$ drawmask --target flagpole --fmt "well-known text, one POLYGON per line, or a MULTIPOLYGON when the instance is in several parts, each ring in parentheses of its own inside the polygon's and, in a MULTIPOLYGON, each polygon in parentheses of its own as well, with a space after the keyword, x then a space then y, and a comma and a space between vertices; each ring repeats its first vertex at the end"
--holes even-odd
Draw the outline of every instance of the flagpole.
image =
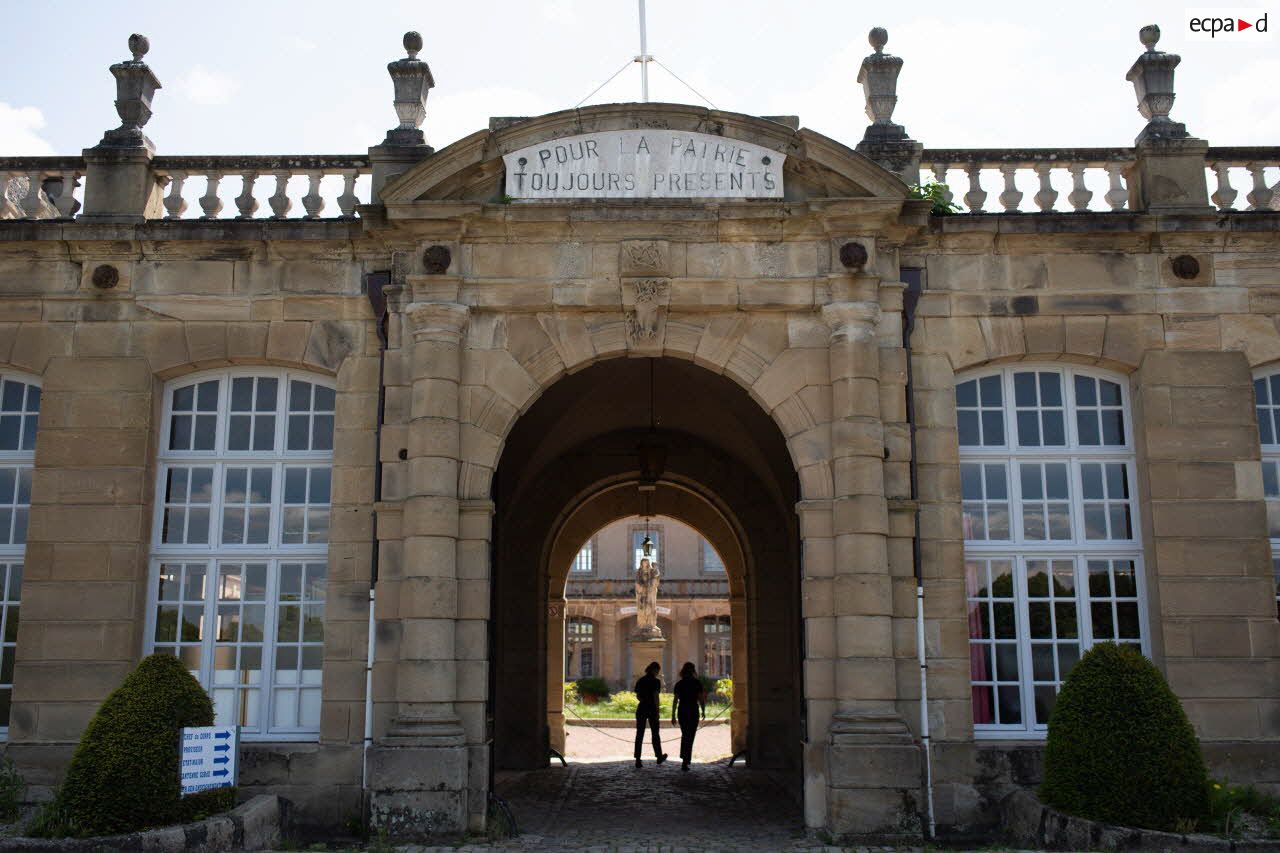
POLYGON ((641 101, 645 103, 649 102, 648 83, 648 63, 650 59, 647 53, 647 44, 645 0, 638 0, 639 6, 639 18, 641 55, 635 60, 641 63, 641 101))

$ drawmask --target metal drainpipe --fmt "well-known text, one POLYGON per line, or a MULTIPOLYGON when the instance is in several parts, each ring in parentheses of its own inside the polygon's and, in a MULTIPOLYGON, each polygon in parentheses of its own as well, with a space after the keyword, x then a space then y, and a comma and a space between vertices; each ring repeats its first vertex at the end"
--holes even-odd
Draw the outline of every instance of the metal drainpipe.
MULTIPOLYGON (((920 514, 917 505, 914 512, 914 533, 912 545, 913 570, 916 583, 916 628, 917 650, 920 678, 920 727, 925 763, 926 810, 929 840, 934 839, 936 830, 933 790, 933 774, 928 706, 927 661, 924 625, 924 593, 922 571, 920 514)), ((907 285, 903 302, 903 346, 906 356, 906 414, 909 430, 910 456, 909 464, 910 498, 914 505, 919 498, 917 450, 913 376, 911 358, 911 335, 914 329, 915 311, 922 291, 923 270, 916 268, 903 268, 900 276, 907 285)))
POLYGON ((364 725, 362 755, 362 789, 367 801, 368 789, 368 754, 373 738, 373 712, 372 681, 375 646, 375 592, 379 569, 380 547, 376 526, 376 507, 382 498, 382 480, 381 451, 385 401, 384 373, 385 355, 388 345, 386 290, 391 280, 390 272, 373 272, 365 277, 366 294, 375 315, 375 330, 379 340, 378 363, 378 393, 376 417, 374 465, 374 532, 371 549, 371 571, 368 604, 368 634, 365 677, 364 725))

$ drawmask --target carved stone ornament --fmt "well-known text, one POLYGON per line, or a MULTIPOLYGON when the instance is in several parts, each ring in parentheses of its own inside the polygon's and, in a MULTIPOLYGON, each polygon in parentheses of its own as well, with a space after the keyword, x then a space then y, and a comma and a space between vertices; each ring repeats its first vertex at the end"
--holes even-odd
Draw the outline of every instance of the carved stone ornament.
POLYGON ((439 275, 446 273, 451 264, 452 259, 451 250, 446 246, 437 244, 428 247, 423 254, 423 265, 426 274, 439 275))
POLYGON ((1201 268, 1198 260, 1194 256, 1183 254, 1173 258, 1171 262, 1171 268, 1173 273, 1178 279, 1189 280, 1196 278, 1200 273, 1201 268))
POLYGON ((621 244, 620 275, 639 275, 643 276, 666 275, 669 271, 669 244, 665 241, 643 240, 645 241, 626 241, 621 244))
POLYGON ((669 283, 664 279, 638 279, 631 283, 634 295, 633 306, 627 315, 626 321, 628 336, 634 344, 652 341, 657 337, 662 311, 669 300, 669 283))
POLYGON ((110 289, 114 288, 119 284, 120 276, 118 269, 114 266, 107 264, 103 264, 96 267, 92 274, 92 283, 96 288, 103 289, 110 289))
POLYGON ((547 612, 548 618, 553 620, 561 618, 565 612, 565 602, 561 601, 549 601, 547 605, 547 612))
POLYGON ((850 241, 841 245, 839 252, 839 259, 842 265, 851 270, 860 270, 864 268, 868 260, 868 252, 862 244, 854 241, 850 241))

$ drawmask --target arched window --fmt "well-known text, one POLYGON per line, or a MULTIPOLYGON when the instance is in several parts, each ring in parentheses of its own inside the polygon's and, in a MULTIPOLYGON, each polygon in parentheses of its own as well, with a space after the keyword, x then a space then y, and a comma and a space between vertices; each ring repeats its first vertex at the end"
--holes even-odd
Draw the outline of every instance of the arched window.
POLYGON ((1278 618, 1280 618, 1280 370, 1273 368, 1269 371, 1257 374, 1254 383, 1256 412, 1259 429, 1262 455, 1263 485, 1266 502, 1278 618))
POLYGON ((583 617, 569 617, 566 621, 566 679, 570 681, 595 675, 594 659, 595 653, 595 624, 593 620, 583 617))
POLYGON ((982 372, 958 382, 956 390, 974 722, 976 734, 1001 737, 1043 735, 1062 681, 1081 654, 1098 641, 1133 643, 1148 652, 1130 410, 1123 381, 1095 371, 1072 367, 1031 367, 1020 365, 982 372))
POLYGON ((149 650, 176 654, 212 695, 218 724, 238 724, 246 738, 313 739, 319 730, 335 393, 329 382, 309 374, 273 369, 210 372, 174 381, 166 387, 160 445, 152 553, 148 639, 149 650))
POLYGON ((0 376, 0 736, 7 736, 10 714, 17 635, 20 616, 21 594, 35 446, 41 395, 41 390, 34 380, 6 373, 0 376))

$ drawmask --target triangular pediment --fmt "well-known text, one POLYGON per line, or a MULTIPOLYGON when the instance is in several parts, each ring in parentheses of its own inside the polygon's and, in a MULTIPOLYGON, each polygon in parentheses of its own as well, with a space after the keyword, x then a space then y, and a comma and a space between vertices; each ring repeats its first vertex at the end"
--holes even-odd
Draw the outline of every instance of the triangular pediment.
POLYGON ((390 209, 421 202, 448 201, 494 202, 526 197, 547 198, 546 183, 533 171, 540 165, 555 170, 551 152, 577 156, 599 154, 612 161, 595 178, 595 186, 578 174, 580 195, 616 198, 626 193, 628 183, 653 181, 666 198, 771 198, 788 201, 828 198, 855 198, 899 201, 907 197, 907 188, 898 177, 852 149, 821 134, 769 119, 678 104, 633 103, 602 105, 501 122, 450 144, 384 185, 379 200, 390 209), (668 174, 626 174, 635 165, 635 147, 647 154, 650 148, 678 163, 701 162, 701 175, 693 166, 676 168, 668 174))

